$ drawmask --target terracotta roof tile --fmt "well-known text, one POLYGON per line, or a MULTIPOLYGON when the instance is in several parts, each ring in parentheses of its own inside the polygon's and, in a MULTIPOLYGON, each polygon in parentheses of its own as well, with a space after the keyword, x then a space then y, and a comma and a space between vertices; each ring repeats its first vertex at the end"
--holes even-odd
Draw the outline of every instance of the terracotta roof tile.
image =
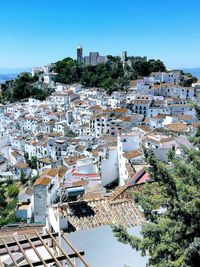
POLYGON ((42 177, 40 178, 39 178, 35 181, 34 186, 41 185, 47 186, 51 181, 51 179, 46 177, 42 177))
POLYGON ((123 153, 123 156, 127 159, 131 159, 142 155, 142 152, 139 150, 134 150, 127 152, 123 153))
POLYGON ((151 129, 148 127, 144 125, 139 125, 141 126, 137 126, 137 128, 145 132, 151 132, 151 129))
POLYGON ((170 123, 172 124, 167 124, 165 127, 169 130, 177 132, 187 131, 188 128, 186 124, 182 123, 170 123))
POLYGON ((119 108, 115 109, 115 112, 120 113, 127 113, 128 111, 128 109, 122 108, 119 108))
POLYGON ((52 169, 44 170, 46 171, 42 172, 40 176, 43 177, 44 176, 48 176, 53 177, 57 175, 58 171, 55 167, 55 169, 50 168, 52 169))
POLYGON ((25 169, 29 168, 28 164, 23 162, 19 162, 15 164, 14 167, 20 169, 25 169))

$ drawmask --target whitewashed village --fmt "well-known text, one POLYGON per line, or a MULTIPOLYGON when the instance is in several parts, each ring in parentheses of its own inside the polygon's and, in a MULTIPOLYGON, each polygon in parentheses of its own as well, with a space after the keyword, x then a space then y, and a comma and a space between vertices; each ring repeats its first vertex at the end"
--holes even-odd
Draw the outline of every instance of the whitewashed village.
MULTIPOLYGON (((145 183, 153 183, 153 180, 147 170, 148 166, 145 159, 145 148, 151 148, 154 154, 163 162, 169 164, 168 154, 172 149, 175 154, 181 156, 181 146, 193 147, 188 138, 195 135, 200 124, 195 106, 199 101, 198 91, 200 87, 200 82, 193 83, 190 87, 180 86, 181 72, 176 70, 171 70, 163 72, 152 72, 150 76, 135 80, 132 80, 125 91, 115 91, 108 95, 104 89, 93 87, 86 87, 81 84, 64 84, 55 82, 56 73, 51 71, 52 64, 32 69, 32 76, 39 73, 39 82, 52 90, 52 94, 42 101, 32 98, 13 103, 8 103, 0 106, 0 139, 1 159, 0 180, 10 179, 16 182, 22 181, 15 210, 15 214, 19 221, 14 225, 8 225, 3 228, 9 233, 9 227, 14 229, 13 232, 21 231, 20 224, 27 225, 29 232, 37 226, 42 229, 41 233, 46 231, 59 233, 63 231, 77 233, 83 230, 97 232, 102 227, 107 227, 113 224, 118 224, 128 227, 136 227, 145 221, 141 208, 136 205, 132 196, 133 192, 141 191, 145 183)), ((107 59, 100 57, 99 63, 107 59)), ((5 266, 16 266, 9 263, 5 266)), ((97 265, 102 267, 108 265, 97 265)))

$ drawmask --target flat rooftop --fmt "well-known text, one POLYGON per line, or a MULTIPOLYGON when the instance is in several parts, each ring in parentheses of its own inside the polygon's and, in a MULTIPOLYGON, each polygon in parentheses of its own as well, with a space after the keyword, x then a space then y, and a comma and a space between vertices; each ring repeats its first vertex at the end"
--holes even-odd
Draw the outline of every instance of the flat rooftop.
MULTIPOLYGON (((84 250, 85 254, 85 259, 91 267, 126 267, 124 266, 131 267, 146 267, 147 261, 147 257, 142 257, 140 253, 136 250, 132 249, 130 245, 126 245, 119 242, 117 240, 113 234, 112 229, 108 226, 102 226, 97 228, 78 231, 69 234, 68 238, 75 246, 79 250, 84 250)), ((140 237, 140 227, 138 226, 128 228, 128 232, 137 236, 140 237)), ((82 265, 77 265, 79 267, 82 265)))

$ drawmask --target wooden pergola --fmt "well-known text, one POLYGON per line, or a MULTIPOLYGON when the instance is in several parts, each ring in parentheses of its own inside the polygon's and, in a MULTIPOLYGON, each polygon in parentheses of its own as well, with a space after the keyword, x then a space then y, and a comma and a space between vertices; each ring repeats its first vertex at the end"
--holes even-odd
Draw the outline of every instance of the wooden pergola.
MULTIPOLYGON (((56 238, 58 235, 58 233, 50 233, 48 230, 46 235, 41 235, 36 231, 34 237, 29 237, 25 234, 25 239, 19 240, 13 235, 14 242, 7 243, 1 238, 2 244, 0 244, 0 249, 6 250, 6 251, 13 263, 13 266, 19 267, 39 266, 43 266, 47 267, 51 263, 55 263, 59 267, 63 267, 62 261, 65 261, 68 267, 77 267, 72 258, 78 258, 82 263, 83 267, 89 267, 89 266, 83 257, 84 253, 83 251, 77 251, 75 247, 71 243, 65 236, 62 231, 60 236, 64 241, 72 253, 67 253, 59 243, 56 238), (21 253, 25 259, 26 263, 22 264, 17 263, 13 254, 13 248, 15 248, 14 250, 16 253, 16 247, 18 248, 17 251, 21 253), (26 250, 32 249, 37 256, 38 260, 34 262, 31 262, 27 255, 26 250), (37 248, 37 247, 41 246, 45 248, 48 253, 51 257, 46 259, 42 256, 37 248), (58 256, 56 256, 47 244, 47 240, 52 242, 52 243, 60 252, 58 256), (37 245, 33 244, 37 242, 37 245)), ((0 266, 5 266, 1 259, 0 261, 0 266)))

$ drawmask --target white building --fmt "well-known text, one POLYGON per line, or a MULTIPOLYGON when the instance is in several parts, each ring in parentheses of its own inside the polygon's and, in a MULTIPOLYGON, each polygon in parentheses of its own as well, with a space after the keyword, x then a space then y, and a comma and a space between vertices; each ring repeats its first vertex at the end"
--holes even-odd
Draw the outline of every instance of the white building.
POLYGON ((139 134, 132 132, 128 133, 123 133, 117 137, 118 156, 119 175, 119 184, 124 186, 127 176, 125 172, 125 163, 123 155, 125 152, 129 152, 140 148, 140 141, 139 134))
POLYGON ((119 178, 118 159, 118 151, 116 146, 108 146, 107 149, 106 153, 106 157, 102 158, 100 158, 100 169, 102 182, 102 186, 105 186, 115 181, 119 178))

